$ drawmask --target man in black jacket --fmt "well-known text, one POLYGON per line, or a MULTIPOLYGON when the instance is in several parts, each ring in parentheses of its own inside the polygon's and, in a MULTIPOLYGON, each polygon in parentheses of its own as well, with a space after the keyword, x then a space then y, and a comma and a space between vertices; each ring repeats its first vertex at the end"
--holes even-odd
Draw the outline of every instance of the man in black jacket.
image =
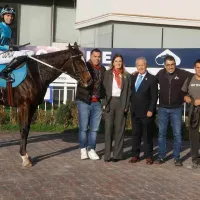
POLYGON ((92 49, 90 59, 87 63, 88 70, 89 70, 93 80, 93 84, 89 87, 87 88, 83 88, 79 84, 77 88, 76 99, 78 107, 79 121, 79 138, 81 153, 81 158, 82 160, 90 158, 92 160, 98 160, 99 158, 95 151, 96 143, 96 139, 97 133, 101 119, 102 113, 101 105, 100 100, 105 97, 104 96, 104 91, 102 82, 104 77, 105 67, 104 67, 100 65, 101 57, 101 51, 98 49, 92 49), (88 136, 87 138, 87 134, 88 132, 88 136))
POLYGON ((138 73, 132 76, 132 84, 131 88, 132 88, 131 102, 132 136, 132 157, 129 161, 129 163, 134 163, 138 162, 140 153, 141 138, 143 137, 144 143, 144 154, 146 158, 146 164, 153 165, 153 135, 152 126, 154 119, 155 114, 158 95, 158 88, 156 78, 147 71, 147 63, 145 58, 141 57, 136 60, 136 65, 138 73))
POLYGON ((181 89, 185 81, 192 73, 176 68, 175 58, 169 55, 165 57, 165 68, 159 71, 156 76, 160 87, 159 99, 158 122, 159 129, 158 140, 158 158, 155 162, 156 164, 160 164, 164 163, 164 159, 166 154, 166 137, 168 124, 168 120, 170 119, 174 137, 174 149, 173 153, 174 157, 174 162, 175 166, 182 166, 182 163, 180 159, 181 146, 182 136, 181 132, 182 122, 182 106, 184 97, 184 93, 181 89))

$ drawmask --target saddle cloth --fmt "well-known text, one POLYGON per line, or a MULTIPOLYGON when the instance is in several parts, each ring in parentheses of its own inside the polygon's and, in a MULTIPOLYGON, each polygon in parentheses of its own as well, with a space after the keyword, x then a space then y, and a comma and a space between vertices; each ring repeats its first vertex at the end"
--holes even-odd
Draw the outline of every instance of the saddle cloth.
MULTIPOLYGON (((26 78, 28 70, 27 69, 27 65, 26 63, 21 67, 16 69, 11 72, 11 76, 14 80, 14 82, 12 84, 12 88, 16 87, 20 84, 21 84, 24 79, 26 78)), ((7 84, 6 85, 6 80, 5 80, 1 78, 0 79, 0 87, 6 88, 7 84)), ((0 67, 0 71, 2 71, 6 66, 5 64, 1 64, 0 67)))

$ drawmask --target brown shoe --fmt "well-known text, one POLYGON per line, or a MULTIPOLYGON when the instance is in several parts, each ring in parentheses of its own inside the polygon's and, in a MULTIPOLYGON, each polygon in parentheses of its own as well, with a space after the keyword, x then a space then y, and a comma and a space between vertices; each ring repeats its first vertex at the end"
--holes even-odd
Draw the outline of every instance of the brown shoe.
POLYGON ((147 158, 146 161, 147 166, 148 165, 152 165, 153 164, 153 160, 151 158, 147 158))
POLYGON ((133 157, 127 162, 132 163, 134 163, 139 162, 139 158, 137 157, 133 157))

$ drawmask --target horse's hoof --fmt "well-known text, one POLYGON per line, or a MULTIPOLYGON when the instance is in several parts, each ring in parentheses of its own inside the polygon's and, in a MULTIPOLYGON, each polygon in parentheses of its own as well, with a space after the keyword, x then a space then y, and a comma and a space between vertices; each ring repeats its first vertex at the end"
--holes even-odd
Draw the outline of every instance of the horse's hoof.
POLYGON ((22 164, 22 166, 26 168, 31 167, 33 166, 31 157, 29 157, 25 160, 24 161, 22 164))

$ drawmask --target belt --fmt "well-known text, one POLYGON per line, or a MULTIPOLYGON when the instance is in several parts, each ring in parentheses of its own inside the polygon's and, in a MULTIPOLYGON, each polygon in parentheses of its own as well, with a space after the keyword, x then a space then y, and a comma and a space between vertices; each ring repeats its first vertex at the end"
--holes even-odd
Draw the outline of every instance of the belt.
POLYGON ((98 97, 91 97, 90 101, 93 102, 99 102, 100 100, 100 98, 98 97))

